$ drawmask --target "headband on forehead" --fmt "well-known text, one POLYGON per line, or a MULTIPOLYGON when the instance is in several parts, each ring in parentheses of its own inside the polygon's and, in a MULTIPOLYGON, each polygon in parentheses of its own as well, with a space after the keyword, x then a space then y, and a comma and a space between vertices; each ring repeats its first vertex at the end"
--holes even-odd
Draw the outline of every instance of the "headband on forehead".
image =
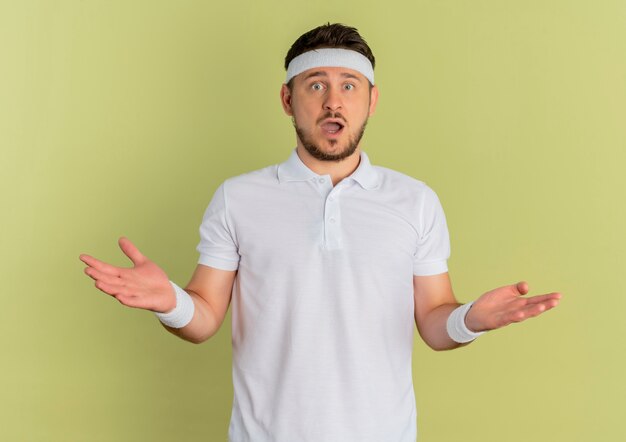
POLYGON ((352 69, 359 72, 367 78, 372 85, 374 84, 374 73, 372 65, 368 58, 358 52, 351 50, 339 48, 322 48, 309 51, 299 55, 290 61, 288 66, 285 84, 287 83, 295 76, 309 69, 320 67, 342 67, 352 69))

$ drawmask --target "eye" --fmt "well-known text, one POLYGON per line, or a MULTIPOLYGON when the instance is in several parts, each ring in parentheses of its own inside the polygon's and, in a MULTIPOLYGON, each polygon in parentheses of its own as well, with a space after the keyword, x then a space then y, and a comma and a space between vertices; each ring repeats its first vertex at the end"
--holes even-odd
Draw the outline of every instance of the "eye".
POLYGON ((354 85, 350 83, 348 83, 344 85, 344 89, 347 90, 352 90, 354 89, 354 85))
POLYGON ((317 82, 311 85, 311 88, 316 91, 319 91, 323 89, 323 85, 321 83, 317 82))

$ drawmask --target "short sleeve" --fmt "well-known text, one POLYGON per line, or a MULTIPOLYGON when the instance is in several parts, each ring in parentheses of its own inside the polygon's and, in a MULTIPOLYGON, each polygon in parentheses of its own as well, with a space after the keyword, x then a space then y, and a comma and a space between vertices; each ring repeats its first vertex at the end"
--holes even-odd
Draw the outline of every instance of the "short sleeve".
POLYGON ((223 270, 238 270, 239 258, 238 249, 229 219, 227 210, 225 184, 224 182, 217 190, 205 212, 199 229, 200 233, 200 241, 196 249, 201 254, 197 263, 223 270))
POLYGON ((419 217, 418 231, 419 237, 414 255, 413 274, 419 276, 426 276, 444 273, 448 271, 447 262, 450 255, 450 243, 446 220, 444 212, 436 193, 427 186, 422 202, 419 217))

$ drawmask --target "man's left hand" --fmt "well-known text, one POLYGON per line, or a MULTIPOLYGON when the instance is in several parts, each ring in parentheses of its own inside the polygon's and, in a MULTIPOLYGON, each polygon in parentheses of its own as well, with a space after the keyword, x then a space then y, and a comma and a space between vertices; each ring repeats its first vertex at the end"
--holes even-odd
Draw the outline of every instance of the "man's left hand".
POLYGON ((465 318, 466 326, 475 333, 500 328, 515 322, 520 322, 539 315, 557 306, 562 296, 557 292, 529 297, 521 297, 529 292, 528 284, 522 281, 516 284, 502 287, 487 292, 475 301, 465 318))

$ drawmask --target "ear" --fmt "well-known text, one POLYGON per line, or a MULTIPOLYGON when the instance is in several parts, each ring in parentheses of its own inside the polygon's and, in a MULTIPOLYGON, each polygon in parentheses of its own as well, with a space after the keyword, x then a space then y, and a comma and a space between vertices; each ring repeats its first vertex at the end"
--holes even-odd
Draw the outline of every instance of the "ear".
POLYGON ((375 112, 376 107, 378 100, 379 93, 378 89, 376 85, 374 85, 371 90, 370 93, 370 101, 369 112, 369 116, 372 116, 375 112))
POLYGON ((287 85, 283 84, 280 91, 281 104, 285 113, 290 116, 293 116, 292 103, 292 98, 291 93, 287 85))

